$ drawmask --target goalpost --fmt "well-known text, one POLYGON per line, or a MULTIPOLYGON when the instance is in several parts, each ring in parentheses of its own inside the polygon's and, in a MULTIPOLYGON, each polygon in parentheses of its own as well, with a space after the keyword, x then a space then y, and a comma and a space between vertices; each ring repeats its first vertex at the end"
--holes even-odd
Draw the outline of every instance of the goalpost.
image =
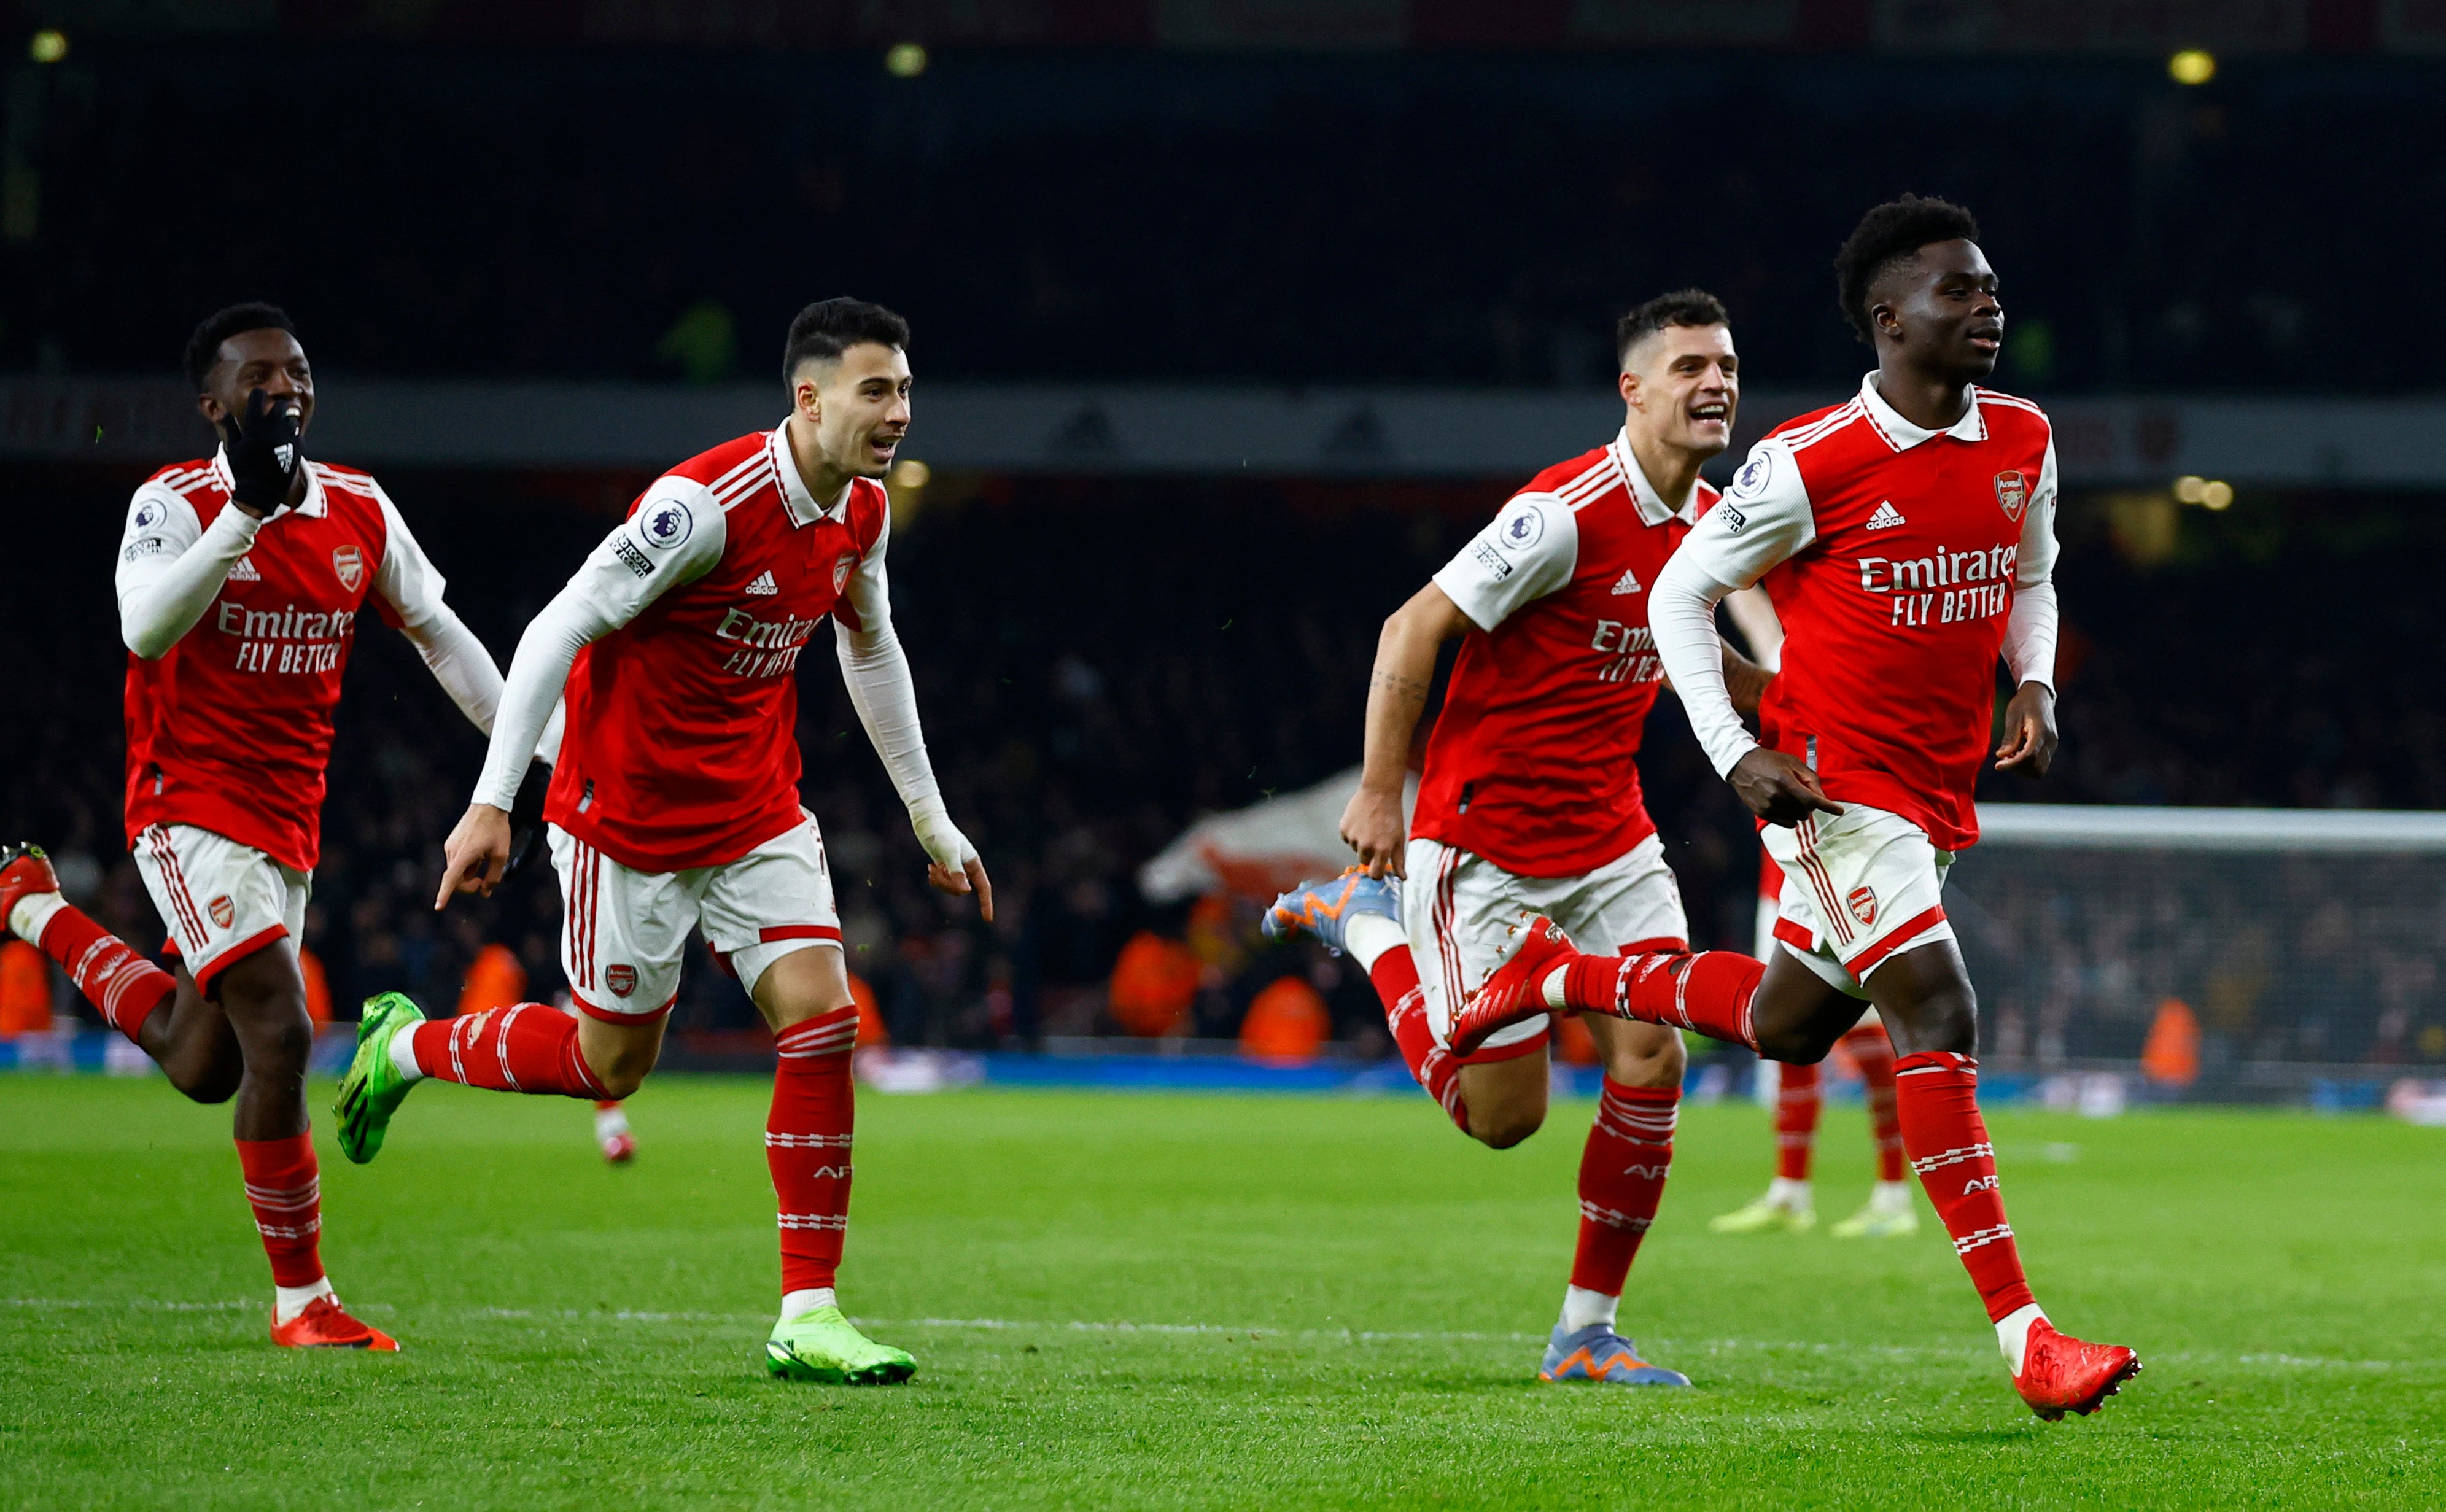
POLYGON ((2400 1074, 2446 1075, 2446 993, 2437 961, 2446 941, 2446 813, 1989 804, 1980 807, 1982 841, 1957 861, 1946 888, 1946 903, 1980 996, 1982 1061, 2004 1072, 2136 1061, 2167 1002, 2180 1004, 2199 1025, 2200 1089, 2268 1095, 2347 1075, 2371 1083, 2400 1074))

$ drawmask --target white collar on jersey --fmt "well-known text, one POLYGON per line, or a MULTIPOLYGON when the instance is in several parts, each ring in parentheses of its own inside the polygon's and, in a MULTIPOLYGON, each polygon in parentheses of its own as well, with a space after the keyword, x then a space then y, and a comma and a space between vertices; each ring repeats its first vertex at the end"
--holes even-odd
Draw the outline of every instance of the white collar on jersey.
MULTIPOLYGON (((322 517, 329 513, 329 505, 321 478, 310 461, 307 465, 308 484, 304 500, 292 511, 277 511, 273 513, 292 513, 309 517, 322 517)), ((227 461, 225 446, 217 447, 210 468, 216 483, 223 492, 234 494, 234 478, 227 461)))
POLYGON ((1652 528, 1676 518, 1686 524, 1694 524, 1697 486, 1694 481, 1690 499, 1678 511, 1668 507, 1645 475, 1628 441, 1627 424, 1607 447, 1624 477, 1643 523, 1652 528))
POLYGON ((781 483, 786 509, 795 527, 803 527, 820 519, 844 519, 847 502, 856 481, 846 486, 829 506, 819 503, 808 489, 798 469, 786 439, 788 419, 767 435, 766 448, 770 463, 781 483))
POLYGON ((1962 420, 1944 431, 1927 430, 1906 420, 1882 398, 1875 382, 1874 370, 1864 377, 1860 393, 1865 410, 1872 422, 1896 451, 1907 450, 1942 434, 1965 441, 1984 441, 1987 435, 1976 387, 1972 387, 1971 400, 1962 420))

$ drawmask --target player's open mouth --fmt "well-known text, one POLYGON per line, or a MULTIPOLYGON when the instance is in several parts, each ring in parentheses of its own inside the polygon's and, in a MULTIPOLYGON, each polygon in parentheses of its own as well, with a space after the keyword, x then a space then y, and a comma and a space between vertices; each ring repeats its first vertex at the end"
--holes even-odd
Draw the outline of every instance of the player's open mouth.
POLYGON ((1995 351, 2001 348, 2001 330, 1992 328, 1971 331, 1968 336, 1970 344, 1985 351, 1995 351))
POLYGON ((1687 413, 1694 421, 1722 423, 1728 419, 1728 406, 1722 402, 1710 402, 1692 406, 1687 413))

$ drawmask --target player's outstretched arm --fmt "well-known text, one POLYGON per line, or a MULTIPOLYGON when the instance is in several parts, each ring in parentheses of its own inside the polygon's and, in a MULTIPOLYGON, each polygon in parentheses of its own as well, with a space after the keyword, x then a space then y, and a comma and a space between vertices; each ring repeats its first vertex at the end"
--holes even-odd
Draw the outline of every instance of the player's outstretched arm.
POLYGON ((2058 551, 2052 525, 2060 488, 2056 453, 2050 440, 2023 524, 2016 568, 2015 595, 2008 620, 2003 654, 2017 689, 2006 709, 2004 738, 1996 753, 1997 768, 2034 779, 2046 775, 2060 739, 2055 714, 2055 669, 2060 629, 2060 608, 2051 575, 2058 551))
POLYGON ((1814 811, 1839 812, 1804 762, 1760 746, 1744 727, 1726 676, 1727 653, 1715 623, 1715 605, 1794 554, 1815 537, 1814 514, 1791 455, 1768 441, 1755 451, 1723 501, 1696 525, 1651 589, 1649 609, 1658 653, 1684 703, 1686 717, 1713 764, 1755 815, 1777 824, 1793 825, 1814 811))
POLYGON ((1402 806, 1409 752, 1416 728, 1431 694, 1437 659, 1443 642, 1465 633, 1473 623, 1440 586, 1431 581, 1384 621, 1371 675, 1365 707, 1363 769, 1359 787, 1345 807, 1339 831, 1371 877, 1405 876, 1406 823, 1402 806))
POLYGON ((926 749, 908 659, 892 622, 884 557, 889 530, 870 550, 844 587, 845 611, 836 611, 837 652, 847 689, 861 723, 909 812, 913 830, 929 857, 929 884, 945 893, 975 895, 983 920, 994 918, 990 879, 977 850, 950 817, 926 749))
POLYGON ((468 811, 445 846, 445 870, 435 906, 438 911, 459 891, 489 895, 499 882, 510 858, 510 816, 546 728, 552 723, 575 657, 586 645, 630 623, 665 591, 702 576, 720 561, 726 537, 722 511, 708 501, 702 484, 665 477, 649 489, 631 516, 608 535, 522 634, 493 719, 486 758, 468 811), (672 510, 689 517, 674 521, 672 510))

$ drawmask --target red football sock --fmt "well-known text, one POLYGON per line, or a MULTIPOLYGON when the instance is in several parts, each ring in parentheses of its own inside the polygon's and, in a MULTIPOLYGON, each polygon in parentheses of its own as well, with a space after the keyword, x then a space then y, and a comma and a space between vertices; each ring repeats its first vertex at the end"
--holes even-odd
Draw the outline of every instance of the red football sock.
POLYGON ((1998 1321, 2035 1300, 2024 1277, 1998 1185, 1992 1148, 1976 1102, 1976 1059, 1948 1052, 1923 1052, 1901 1057, 1895 1064, 1895 1093, 1901 1137, 1926 1191, 1987 1308, 1991 1321, 1998 1321))
POLYGON ((114 1028, 137 1044, 145 1017, 176 992, 176 979, 72 906, 61 906, 43 929, 38 946, 67 972, 79 990, 114 1028))
POLYGON ((414 1026, 412 1042, 418 1066, 430 1077, 491 1090, 601 1100, 607 1092, 584 1059, 580 1047, 578 1019, 543 1004, 521 1003, 414 1026))
POLYGON ((1891 1043, 1882 1027, 1872 1022, 1850 1031, 1841 1040, 1860 1069, 1877 1154, 1878 1181, 1890 1183, 1904 1180, 1905 1165, 1894 1087, 1894 1055, 1891 1043))
POLYGON ((258 1141, 234 1140, 240 1161, 246 1191, 269 1259, 275 1285, 301 1288, 323 1279, 325 1273, 319 1258, 319 1173, 310 1131, 283 1138, 258 1141))
POLYGON ((1458 1082, 1459 1062, 1435 1042, 1427 1018, 1421 981, 1409 945, 1401 943, 1384 951, 1370 968, 1370 979, 1386 1011, 1388 1029, 1415 1080, 1435 1098, 1463 1133, 1468 1131, 1467 1111, 1458 1082))
POLYGON ((1778 1177, 1794 1181, 1809 1180, 1815 1133, 1820 1119, 1823 1099, 1820 1068, 1816 1065, 1781 1064, 1775 1121, 1778 1148, 1778 1177))
POLYGON ((1680 1090, 1626 1087, 1608 1077, 1603 1081, 1597 1111, 1585 1147, 1577 1182, 1581 1216, 1571 1285, 1619 1297, 1636 1252, 1655 1215, 1669 1170, 1680 1090))
POLYGON ((1764 968, 1756 959, 1722 950, 1698 953, 1679 951, 1623 956, 1574 955, 1565 967, 1564 996, 1569 1008, 1694 1031, 1713 1038, 1757 1048, 1751 1021, 1751 999, 1764 968))
POLYGON ((765 1140, 768 1166, 778 1199, 782 1294, 833 1286, 842 1253, 852 1185, 852 1148, 855 1101, 851 1062, 857 1031, 857 1010, 851 1004, 789 1028, 777 1036, 778 1064, 765 1140))

